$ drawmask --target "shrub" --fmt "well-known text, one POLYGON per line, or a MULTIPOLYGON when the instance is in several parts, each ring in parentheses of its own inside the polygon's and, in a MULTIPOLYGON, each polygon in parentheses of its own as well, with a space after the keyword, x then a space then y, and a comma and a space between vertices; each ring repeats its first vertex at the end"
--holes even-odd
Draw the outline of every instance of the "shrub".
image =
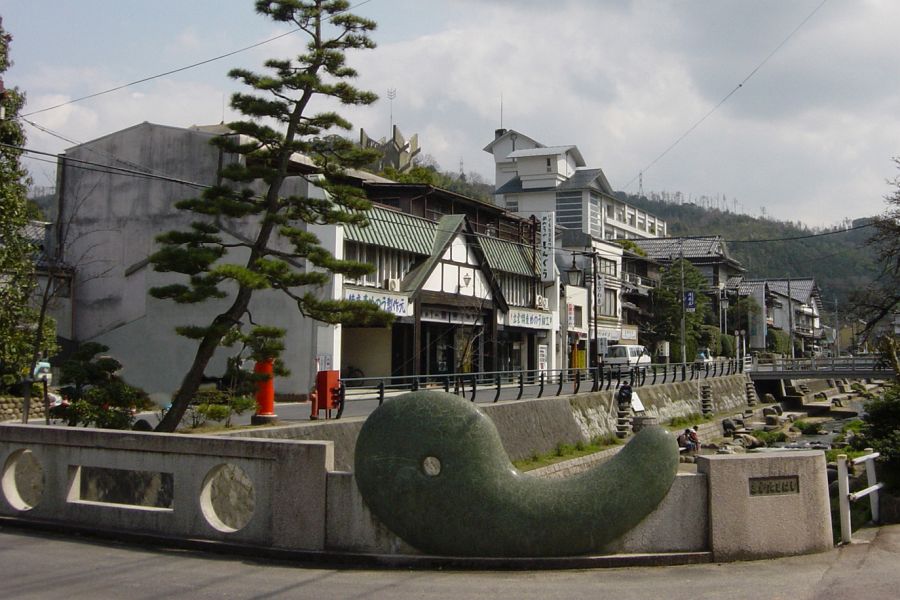
POLYGON ((861 430, 860 441, 881 454, 879 461, 883 467, 882 472, 886 486, 894 490, 900 490, 900 384, 895 383, 886 388, 883 395, 864 403, 866 413, 863 418, 865 423, 861 430))
POLYGON ((786 433, 782 431, 754 431, 753 436, 768 445, 775 443, 785 442, 787 439, 786 433))
POLYGON ((817 435, 820 430, 820 425, 812 422, 802 420, 798 420, 793 423, 792 427, 800 432, 805 435, 817 435))
POLYGON ((736 344, 734 336, 729 334, 725 334, 721 336, 721 340, 722 356, 729 358, 735 358, 735 350, 736 344))

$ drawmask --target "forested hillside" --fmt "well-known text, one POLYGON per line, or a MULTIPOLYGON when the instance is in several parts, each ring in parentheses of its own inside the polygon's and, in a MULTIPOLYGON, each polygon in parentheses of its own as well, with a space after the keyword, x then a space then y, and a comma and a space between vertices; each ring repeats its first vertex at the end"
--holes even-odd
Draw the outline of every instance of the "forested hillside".
MULTIPOLYGON (((836 297, 841 312, 847 310, 850 293, 866 286, 878 274, 874 252, 864 243, 873 233, 872 228, 812 230, 795 224, 753 217, 716 209, 703 208, 696 205, 661 202, 619 193, 621 199, 667 220, 670 236, 722 235, 727 241, 731 254, 745 266, 749 278, 812 277, 818 282, 827 311, 833 311, 836 297), (816 235, 832 231, 832 235, 823 235, 788 241, 765 241, 816 235)), ((853 222, 855 227, 868 224, 868 220, 861 219, 853 222)))

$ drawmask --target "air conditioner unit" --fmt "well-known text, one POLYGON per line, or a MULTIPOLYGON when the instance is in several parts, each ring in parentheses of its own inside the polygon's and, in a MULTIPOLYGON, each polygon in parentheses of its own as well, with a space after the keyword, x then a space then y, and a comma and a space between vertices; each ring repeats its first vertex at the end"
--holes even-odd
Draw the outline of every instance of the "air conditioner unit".
POLYGON ((549 299, 541 295, 536 295, 536 304, 537 308, 545 310, 549 310, 549 299))
POLYGON ((401 284, 401 280, 398 278, 390 278, 385 280, 385 288, 390 291, 400 291, 401 284))

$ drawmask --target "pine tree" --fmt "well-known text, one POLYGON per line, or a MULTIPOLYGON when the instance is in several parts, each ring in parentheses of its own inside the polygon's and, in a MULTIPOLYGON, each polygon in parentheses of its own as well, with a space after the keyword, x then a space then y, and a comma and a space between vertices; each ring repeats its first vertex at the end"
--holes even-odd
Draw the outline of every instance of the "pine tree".
POLYGON ((151 258, 157 271, 185 274, 189 281, 152 289, 153 296, 186 304, 227 297, 226 288, 233 292, 232 304, 208 324, 180 327, 177 333, 199 341, 197 353, 158 430, 174 432, 199 386, 206 367, 219 345, 241 338, 250 346, 268 345, 277 357, 279 330, 264 326, 242 333, 241 320, 251 321, 247 312, 252 295, 256 290, 275 289, 287 295, 305 317, 328 323, 385 324, 391 318, 372 303, 321 299, 304 286, 322 286, 336 273, 357 277, 372 271, 372 265, 335 259, 306 228, 306 224, 365 223, 365 211, 370 205, 359 188, 341 183, 345 168, 358 168, 373 161, 373 155, 332 131, 351 129, 351 124, 334 111, 310 112, 315 96, 347 105, 368 105, 378 99, 373 93, 356 89, 348 83, 357 73, 345 64, 346 51, 375 48, 368 35, 376 23, 348 13, 349 3, 344 0, 257 0, 256 11, 278 22, 293 25, 308 38, 306 52, 294 59, 269 59, 265 75, 238 68, 228 74, 250 87, 255 93, 234 93, 230 104, 247 118, 227 125, 236 135, 222 136, 213 141, 226 152, 243 156, 241 163, 224 166, 220 173, 223 182, 205 191, 199 198, 178 202, 177 207, 199 215, 189 231, 172 231, 157 238, 162 248, 151 258), (316 164, 318 173, 299 175, 326 192, 326 199, 281 194, 295 152, 309 157, 316 164), (225 239, 222 222, 249 219, 257 221, 258 231, 252 240, 225 239), (245 259, 236 262, 235 246, 243 248, 245 259), (254 182, 265 184, 261 196, 252 186, 254 182), (304 258, 309 268, 297 268, 304 258), (268 124, 276 122, 283 132, 268 124))
MULTIPOLYGON (((25 139, 23 128, 17 116, 25 101, 24 95, 16 88, 2 90, 1 104, 5 110, 5 116, 0 122, 0 378, 0 388, 9 388, 28 374, 32 356, 36 314, 29 301, 35 285, 34 246, 27 238, 28 211, 26 193, 29 180, 27 172, 20 162, 25 139)), ((3 75, 10 66, 9 47, 12 37, 3 28, 0 19, 0 84, 3 75)))

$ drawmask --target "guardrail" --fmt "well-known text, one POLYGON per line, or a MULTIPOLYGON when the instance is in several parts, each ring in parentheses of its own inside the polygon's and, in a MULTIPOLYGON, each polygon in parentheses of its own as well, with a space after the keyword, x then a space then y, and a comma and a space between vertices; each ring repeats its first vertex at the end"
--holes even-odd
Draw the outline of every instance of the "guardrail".
POLYGON ((820 370, 845 371, 851 372, 856 371, 876 371, 880 370, 889 371, 890 369, 887 363, 873 356, 865 357, 839 357, 817 358, 792 358, 755 359, 753 365, 753 370, 758 372, 763 371, 797 371, 820 370))
POLYGON ((423 389, 438 389, 468 398, 472 401, 497 402, 501 399, 518 400, 524 397, 536 398, 567 393, 594 392, 619 388, 626 381, 636 388, 642 386, 703 379, 732 375, 741 371, 742 363, 730 359, 688 364, 654 364, 637 367, 609 365, 578 369, 495 371, 489 372, 438 374, 411 376, 342 378, 345 402, 364 400, 377 400, 379 405, 387 398, 401 393, 423 389))
POLYGON ((838 455, 837 465, 838 470, 839 507, 842 542, 849 544, 852 540, 852 533, 850 503, 869 495, 872 518, 872 521, 876 523, 880 521, 878 490, 884 487, 884 483, 877 483, 874 460, 879 457, 881 453, 873 452, 873 448, 865 448, 866 455, 853 459, 848 459, 847 455, 838 455), (864 463, 866 467, 867 485, 865 489, 853 493, 849 492, 849 468, 864 463))

